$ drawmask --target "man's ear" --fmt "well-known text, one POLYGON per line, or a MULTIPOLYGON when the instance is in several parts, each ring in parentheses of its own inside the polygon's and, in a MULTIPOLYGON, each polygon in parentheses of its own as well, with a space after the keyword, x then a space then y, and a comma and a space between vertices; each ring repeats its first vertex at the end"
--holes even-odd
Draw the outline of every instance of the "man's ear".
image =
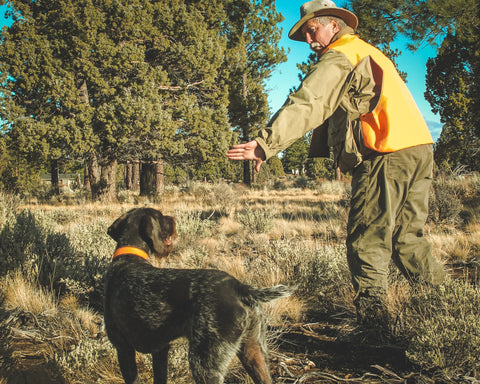
POLYGON ((120 235, 123 233, 125 226, 126 221, 131 211, 125 213, 121 216, 108 228, 107 233, 111 238, 118 242, 120 238, 120 235))

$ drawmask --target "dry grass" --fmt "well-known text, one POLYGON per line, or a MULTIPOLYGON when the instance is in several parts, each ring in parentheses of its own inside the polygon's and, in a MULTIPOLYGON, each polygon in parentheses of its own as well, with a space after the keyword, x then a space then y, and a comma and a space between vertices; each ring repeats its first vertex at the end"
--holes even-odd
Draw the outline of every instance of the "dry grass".
POLYGON ((218 223, 218 233, 222 234, 226 236, 233 236, 239 233, 242 229, 242 228, 241 224, 237 221, 229 217, 221 217, 218 223))
POLYGON ((30 312, 34 314, 38 314, 46 312, 54 313, 58 307, 52 294, 45 291, 45 289, 33 283, 20 273, 15 273, 14 275, 5 277, 1 283, 1 288, 5 295, 5 301, 3 305, 7 308, 15 308, 26 312, 30 312))
MULTIPOLYGON (((329 182, 319 186, 314 190, 294 188, 283 190, 251 190, 238 186, 193 184, 183 191, 178 188, 169 188, 157 201, 149 201, 125 192, 121 204, 90 203, 81 205, 59 206, 37 204, 20 206, 20 210, 29 209, 51 228, 67 237, 70 252, 84 251, 107 260, 115 245, 105 234, 106 227, 123 213, 132 208, 147 205, 177 218, 179 234, 175 250, 169 258, 158 263, 159 267, 194 268, 212 268, 224 270, 244 282, 257 286, 270 286, 278 284, 298 285, 299 289, 296 295, 265 304, 266 319, 270 325, 280 330, 302 321, 312 308, 324 315, 335 315, 340 311, 353 315, 352 293, 344 247, 346 233, 348 184, 329 182)), ((87 308, 83 292, 90 288, 82 286, 88 279, 79 279, 77 275, 69 276, 71 286, 77 289, 59 295, 39 287, 27 274, 10 273, 0 281, 4 308, 45 315, 58 314, 49 318, 59 339, 45 347, 45 353, 63 369, 68 383, 87 382, 122 383, 115 354, 106 339, 95 339, 100 330, 99 314, 87 308)), ((430 220, 427 232, 436 257, 444 262, 471 262, 478 259, 480 248, 480 216, 474 199, 475 189, 471 186, 462 194, 460 182, 451 185, 457 195, 470 199, 466 214, 470 219, 461 225, 447 220, 439 224, 430 220)), ((412 291, 405 281, 394 276, 388 294, 388 304, 392 313, 401 317, 412 295, 412 291)), ((172 350, 170 381, 179 384, 192 383, 189 373, 185 373, 186 350, 185 341, 178 341, 172 350)), ((151 381, 151 363, 147 357, 140 356, 139 363, 143 381, 151 381)), ((231 383, 248 383, 245 373, 235 363, 231 383)), ((86 278, 93 279, 96 270, 85 270, 86 278)), ((436 208, 448 203, 448 199, 440 200, 437 195, 436 208)), ((84 259, 78 258, 79 269, 75 273, 82 273, 84 259)), ((419 360, 423 349, 419 349, 415 356, 419 360)))
POLYGON ((295 296, 289 296, 291 297, 282 298, 266 304, 264 306, 265 313, 268 320, 268 324, 277 327, 288 327, 287 324, 300 322, 301 318, 301 314, 304 312, 305 306, 305 302, 297 297, 295 296))
POLYGON ((464 262, 469 260, 475 255, 474 251, 478 245, 480 238, 479 233, 468 234, 460 231, 455 231, 452 233, 438 233, 430 235, 429 239, 431 241, 435 256, 440 260, 460 262, 464 262))

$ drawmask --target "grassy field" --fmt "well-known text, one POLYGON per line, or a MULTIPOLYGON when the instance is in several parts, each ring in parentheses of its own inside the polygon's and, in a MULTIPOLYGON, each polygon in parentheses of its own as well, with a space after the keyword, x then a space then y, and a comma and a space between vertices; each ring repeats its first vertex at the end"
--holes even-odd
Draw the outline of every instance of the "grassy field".
MULTIPOLYGON (((291 180, 286 179, 269 188, 247 189, 239 185, 194 183, 181 187, 167 187, 165 193, 155 201, 149 201, 127 192, 119 193, 119 204, 90 203, 73 198, 42 203, 22 200, 14 196, 0 195, 0 383, 122 383, 115 354, 102 329, 102 276, 116 245, 106 234, 106 229, 120 215, 133 207, 150 206, 176 217, 179 234, 174 252, 158 267, 197 268, 213 268, 225 270, 242 281, 257 286, 268 286, 280 283, 299 286, 295 296, 266 304, 274 383, 382 382, 473 382, 480 377, 480 293, 477 287, 480 243, 480 175, 460 177, 437 177, 431 191, 430 216, 425 230, 437 256, 451 276, 444 286, 437 290, 412 289, 393 267, 390 276, 389 305, 395 321, 391 328, 400 358, 382 359, 384 346, 350 348, 349 355, 343 348, 355 325, 350 278, 345 255, 345 234, 349 200, 349 183, 338 182, 306 183, 310 188, 295 188, 291 180), (364 360, 366 353, 373 359, 364 360)), ((175 384, 192 383, 186 364, 186 344, 180 339, 171 350, 169 380, 175 384)), ((137 355, 143 381, 151 383, 151 362, 149 356, 137 355)), ((250 383, 239 364, 235 362, 226 383, 250 383)))

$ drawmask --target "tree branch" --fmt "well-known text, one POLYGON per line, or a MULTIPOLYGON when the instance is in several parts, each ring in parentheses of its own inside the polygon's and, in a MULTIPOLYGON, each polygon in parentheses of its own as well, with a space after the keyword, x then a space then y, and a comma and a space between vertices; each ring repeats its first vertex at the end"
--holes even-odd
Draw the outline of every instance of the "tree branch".
POLYGON ((204 80, 200 80, 200 81, 189 84, 188 84, 185 86, 171 86, 161 85, 160 84, 159 89, 169 91, 179 91, 195 87, 204 82, 204 80))

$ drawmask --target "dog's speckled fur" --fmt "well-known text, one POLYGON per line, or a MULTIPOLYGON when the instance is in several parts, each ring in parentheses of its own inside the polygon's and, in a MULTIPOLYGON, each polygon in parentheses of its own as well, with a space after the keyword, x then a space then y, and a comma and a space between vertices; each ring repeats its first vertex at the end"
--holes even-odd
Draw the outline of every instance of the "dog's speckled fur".
MULTIPOLYGON (((256 384, 271 384, 265 338, 265 325, 260 302, 265 302, 291 294, 291 289, 284 286, 257 289, 241 283, 227 273, 216 270, 188 270, 155 268, 147 261, 138 256, 126 254, 116 257, 107 271, 105 294, 105 323, 108 336, 118 353, 118 358, 123 378, 127 384, 139 384, 135 359, 135 351, 153 354, 154 384, 167 384, 167 360, 170 341, 185 335, 189 342, 189 363, 196 384, 221 384, 233 357, 237 355, 251 377, 256 384)), ((174 219, 150 208, 140 208, 129 211, 114 222, 108 232, 117 243, 117 247, 132 246, 146 251, 149 255, 166 256, 172 244, 167 240, 176 235, 174 219)))

